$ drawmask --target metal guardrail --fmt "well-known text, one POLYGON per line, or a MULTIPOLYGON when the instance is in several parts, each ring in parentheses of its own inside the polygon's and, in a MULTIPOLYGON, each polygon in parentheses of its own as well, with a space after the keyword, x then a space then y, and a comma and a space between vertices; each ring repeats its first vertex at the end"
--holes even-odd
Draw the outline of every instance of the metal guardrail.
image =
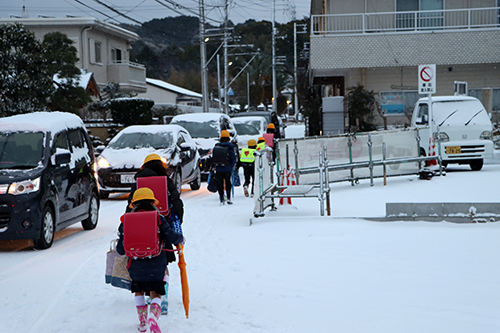
POLYGON ((311 17, 312 35, 360 34, 371 33, 402 32, 411 32, 435 30, 491 29, 500 29, 500 7, 489 7, 487 8, 447 9, 440 10, 418 11, 405 11, 343 14, 313 15, 311 17))
MULTIPOLYGON (((258 199, 259 203, 259 211, 254 213, 255 217, 264 216, 265 209, 271 207, 271 210, 277 210, 273 199, 280 198, 296 198, 317 197, 320 202, 320 214, 324 217, 325 205, 328 217, 331 213, 330 202, 330 184, 345 181, 349 181, 353 184, 358 183, 360 179, 370 179, 370 186, 374 185, 373 179, 384 177, 384 186, 388 177, 414 175, 419 173, 401 173, 388 175, 386 171, 386 166, 394 164, 419 162, 419 169, 423 169, 421 163, 426 161, 437 160, 439 165, 439 175, 442 175, 442 162, 439 154, 435 156, 415 156, 396 158, 386 158, 385 147, 384 143, 383 148, 382 159, 373 160, 371 135, 369 132, 368 137, 369 155, 367 161, 361 161, 346 163, 330 165, 327 155, 327 148, 323 145, 323 150, 319 152, 319 159, 318 166, 299 168, 298 163, 298 155, 297 140, 294 138, 294 148, 295 172, 297 176, 308 174, 319 174, 319 179, 318 183, 310 184, 300 184, 298 176, 297 179, 297 185, 285 185, 279 183, 279 169, 276 183, 274 180, 274 161, 269 161, 270 169, 270 184, 267 188, 263 189, 264 177, 263 156, 268 152, 272 152, 272 149, 268 147, 260 152, 255 152, 256 157, 259 183, 258 190, 260 191, 258 199), (329 172, 338 170, 351 170, 351 177, 342 179, 330 180, 329 172), (369 168, 370 172, 370 177, 354 177, 353 170, 360 168, 369 168), (372 173, 375 166, 383 166, 383 175, 377 176, 372 173), (266 199, 271 199, 270 203, 266 205, 266 199)), ((418 148, 420 146, 420 137, 417 130, 416 140, 418 148)), ((287 144, 286 155, 286 165, 289 166, 288 146, 287 144)))
POLYGON ((318 167, 313 168, 319 175, 320 180, 318 184, 299 185, 284 185, 274 181, 274 161, 269 161, 270 171, 270 184, 272 184, 263 190, 263 184, 264 170, 263 163, 265 152, 272 152, 271 148, 268 147, 263 150, 254 153, 257 158, 259 179, 258 190, 260 191, 258 199, 260 210, 254 213, 254 217, 262 217, 266 208, 271 207, 271 210, 276 210, 274 199, 285 198, 296 198, 317 197, 320 203, 320 216, 324 215, 326 205, 327 216, 331 216, 330 203, 330 195, 328 168, 328 161, 325 146, 323 152, 320 151, 318 167), (271 203, 266 205, 266 199, 271 199, 271 203))

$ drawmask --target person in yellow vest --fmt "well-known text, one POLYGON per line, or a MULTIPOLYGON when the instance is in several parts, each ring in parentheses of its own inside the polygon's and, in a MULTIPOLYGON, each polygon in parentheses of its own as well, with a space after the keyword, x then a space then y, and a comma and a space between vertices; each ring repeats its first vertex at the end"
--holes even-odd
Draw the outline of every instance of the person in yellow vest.
POLYGON ((251 191, 251 195, 253 198, 254 190, 254 186, 255 158, 254 153, 257 149, 257 143, 254 139, 248 140, 248 148, 243 148, 241 152, 240 159, 240 163, 243 168, 245 180, 243 186, 245 196, 248 197, 249 195, 248 190, 248 186, 252 183, 251 191))
POLYGON ((263 150, 266 146, 265 138, 263 137, 259 137, 258 140, 256 147, 257 152, 258 151, 263 150))

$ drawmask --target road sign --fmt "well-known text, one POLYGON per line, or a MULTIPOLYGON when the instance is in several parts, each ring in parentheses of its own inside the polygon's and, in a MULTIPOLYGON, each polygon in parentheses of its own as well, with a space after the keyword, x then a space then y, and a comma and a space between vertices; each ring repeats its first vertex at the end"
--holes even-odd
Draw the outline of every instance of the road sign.
POLYGON ((419 65, 418 70, 418 86, 420 94, 432 94, 436 93, 436 64, 430 65, 419 65))

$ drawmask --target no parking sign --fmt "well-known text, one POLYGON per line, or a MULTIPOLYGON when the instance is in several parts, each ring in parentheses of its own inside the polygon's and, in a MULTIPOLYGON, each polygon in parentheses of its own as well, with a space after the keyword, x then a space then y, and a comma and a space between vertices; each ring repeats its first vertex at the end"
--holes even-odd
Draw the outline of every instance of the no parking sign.
POLYGON ((418 70, 418 85, 420 94, 434 94, 436 91, 436 64, 430 65, 419 65, 418 70))

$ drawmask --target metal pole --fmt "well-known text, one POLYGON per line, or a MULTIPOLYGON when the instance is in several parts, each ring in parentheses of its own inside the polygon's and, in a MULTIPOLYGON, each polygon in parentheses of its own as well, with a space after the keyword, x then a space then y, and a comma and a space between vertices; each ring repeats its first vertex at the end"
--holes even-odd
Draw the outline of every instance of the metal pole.
MULTIPOLYGON (((386 186, 387 182, 386 165, 384 162, 383 166, 383 170, 384 186, 386 186)), ((386 144, 387 143, 383 142, 382 151, 382 160, 385 161, 386 159, 386 144)))
POLYGON ((293 153, 294 151, 295 166, 296 184, 299 185, 299 178, 300 176, 298 172, 299 167, 298 156, 299 152, 297 143, 297 139, 294 139, 294 148, 293 153))
POLYGON ((220 113, 222 113, 221 94, 220 74, 220 57, 218 53, 217 55, 217 72, 218 94, 218 98, 219 104, 218 102, 219 107, 218 108, 220 113))
POLYGON ((327 215, 330 216, 331 216, 330 193, 329 180, 329 175, 328 166, 329 162, 327 156, 327 149, 325 145, 324 147, 324 166, 326 191, 326 195, 327 215))
POLYGON ((273 82, 272 80, 273 91, 272 112, 276 112, 277 108, 276 105, 276 88, 277 90, 276 83, 276 61, 275 56, 276 58, 275 51, 275 1, 277 0, 273 0, 272 11, 272 76, 273 82))
POLYGON ((249 109, 250 105, 250 85, 249 74, 247 71, 247 110, 249 109))
POLYGON ((319 188, 320 194, 319 192, 320 209, 320 215, 324 217, 324 180, 323 182, 324 174, 323 157, 323 153, 321 150, 319 153, 319 184, 320 184, 319 188))
POLYGON ((370 186, 374 186, 373 177, 373 167, 372 148, 372 144, 371 135, 369 132, 368 136, 368 140, 369 156, 369 160, 370 178, 370 186))
POLYGON ((228 0, 226 0, 225 3, 225 12, 224 35, 224 113, 227 114, 229 113, 228 108, 228 53, 228 0))
POLYGON ((206 54, 205 31, 205 23, 204 4, 204 0, 199 0, 200 22, 200 43, 201 69, 202 101, 202 108, 203 112, 209 112, 209 104, 208 99, 209 95, 208 91, 207 68, 206 54))
POLYGON ((297 32, 296 27, 297 25, 298 24, 294 23, 294 116, 296 120, 297 118, 298 112, 298 108, 297 81, 298 83, 297 74, 297 32))

